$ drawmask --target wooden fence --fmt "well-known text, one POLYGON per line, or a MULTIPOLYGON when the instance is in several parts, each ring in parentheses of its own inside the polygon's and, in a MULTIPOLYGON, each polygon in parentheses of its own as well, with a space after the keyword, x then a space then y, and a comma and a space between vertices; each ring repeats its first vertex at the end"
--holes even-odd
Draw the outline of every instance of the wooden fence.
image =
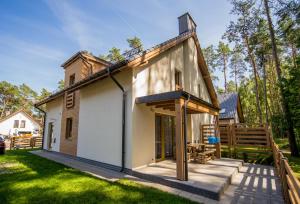
POLYGON ((296 176, 295 176, 293 171, 288 163, 288 160, 280 150, 278 146, 274 141, 272 137, 272 136, 271 132, 269 135, 270 143, 272 149, 274 161, 274 164, 276 168, 278 176, 280 177, 283 194, 284 199, 286 203, 291 203, 293 204, 300 203, 300 183, 296 176))
MULTIPOLYGON (((249 126, 242 124, 220 124, 219 127, 220 132, 221 144, 223 149, 228 149, 229 153, 233 148, 233 153, 238 154, 252 154, 253 158, 257 157, 257 154, 272 154, 274 161, 274 165, 281 182, 283 196, 286 203, 300 203, 300 183, 290 166, 288 160, 280 150, 278 146, 274 141, 272 135, 271 130, 264 126, 249 126)), ((207 142, 207 137, 215 133, 215 125, 201 125, 201 131, 202 141, 207 142)))
POLYGON ((19 149, 34 148, 38 148, 42 147, 42 137, 11 137, 10 142, 10 149, 19 149))
MULTIPOLYGON (((221 148, 223 152, 228 152, 228 157, 239 158, 243 158, 248 157, 246 158, 250 160, 254 160, 263 156, 270 155, 271 153, 270 142, 268 132, 266 126, 249 126, 242 124, 220 124, 219 127, 221 143, 221 148), (255 148, 255 151, 252 149, 255 148)), ((214 135, 215 130, 215 126, 206 124, 201 126, 202 139, 206 142, 208 135, 214 135)))

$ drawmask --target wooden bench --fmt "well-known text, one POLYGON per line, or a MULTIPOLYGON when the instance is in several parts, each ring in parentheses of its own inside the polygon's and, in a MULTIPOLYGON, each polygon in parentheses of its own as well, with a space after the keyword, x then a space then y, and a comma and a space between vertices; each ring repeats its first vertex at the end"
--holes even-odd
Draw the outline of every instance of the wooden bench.
POLYGON ((199 163, 204 164, 208 161, 212 159, 213 161, 215 157, 215 150, 205 150, 207 151, 197 153, 196 159, 199 163))

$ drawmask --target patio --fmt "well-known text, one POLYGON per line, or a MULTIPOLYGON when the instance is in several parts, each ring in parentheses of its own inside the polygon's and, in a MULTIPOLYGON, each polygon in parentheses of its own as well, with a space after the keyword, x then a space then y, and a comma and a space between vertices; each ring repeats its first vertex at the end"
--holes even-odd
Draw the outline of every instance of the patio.
POLYGON ((172 187, 210 198, 215 200, 219 200, 221 195, 223 194, 226 189, 231 183, 233 176, 237 174, 242 166, 243 162, 239 160, 227 159, 223 158, 209 161, 205 164, 201 164, 197 163, 189 162, 188 167, 188 181, 181 181, 176 178, 176 161, 172 160, 166 160, 133 170, 133 175, 138 177, 172 187))

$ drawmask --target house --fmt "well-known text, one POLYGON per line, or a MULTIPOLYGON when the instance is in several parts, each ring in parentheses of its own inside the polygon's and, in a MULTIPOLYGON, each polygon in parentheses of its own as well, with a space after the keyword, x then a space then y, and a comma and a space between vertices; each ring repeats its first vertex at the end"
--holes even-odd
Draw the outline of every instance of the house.
POLYGON ((241 101, 238 93, 237 92, 233 92, 231 93, 226 93, 220 94, 219 93, 218 98, 220 105, 221 110, 220 111, 220 117, 219 115, 220 124, 229 124, 240 123, 244 123, 244 117, 242 109, 241 101))
MULTIPOLYGON (((176 159, 177 179, 186 180, 187 174, 186 143, 200 142, 200 125, 218 121, 219 107, 218 101, 200 46, 196 33, 196 25, 191 16, 187 13, 179 17, 179 35, 145 51, 132 50, 125 54, 125 60, 112 64, 82 51, 77 53, 62 64, 65 74, 65 88, 34 105, 45 113, 45 124, 43 149, 70 155, 83 159, 97 162, 108 168, 129 172, 149 164, 169 158, 176 159), (44 110, 40 107, 44 105, 44 110)), ((219 148, 217 148, 217 156, 220 156, 219 148)))
POLYGON ((10 136, 24 134, 37 134, 41 128, 41 124, 37 121, 30 115, 23 110, 20 110, 8 115, 0 120, 0 133, 1 135, 10 136))

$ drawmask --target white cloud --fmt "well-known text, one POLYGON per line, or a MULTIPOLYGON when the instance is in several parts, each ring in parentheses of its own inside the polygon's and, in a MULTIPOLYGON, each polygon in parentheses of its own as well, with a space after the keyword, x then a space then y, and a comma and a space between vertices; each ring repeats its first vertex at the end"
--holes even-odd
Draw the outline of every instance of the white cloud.
POLYGON ((20 52, 18 53, 22 54, 28 58, 32 56, 29 55, 33 55, 32 57, 40 57, 44 59, 55 60, 60 60, 64 58, 64 54, 62 51, 55 49, 49 47, 49 45, 43 45, 19 39, 9 36, 3 36, 3 34, 0 38, 0 43, 1 47, 6 47, 4 48, 9 49, 15 52, 20 52))
POLYGON ((99 38, 96 37, 101 33, 100 29, 95 29, 96 23, 97 25, 96 19, 85 12, 81 9, 77 8, 74 4, 70 4, 69 1, 60 1, 52 0, 50 1, 46 1, 48 6, 53 13, 61 23, 62 28, 63 32, 67 34, 69 38, 76 42, 80 48, 80 49, 85 50, 89 50, 97 48, 100 45, 99 38))

